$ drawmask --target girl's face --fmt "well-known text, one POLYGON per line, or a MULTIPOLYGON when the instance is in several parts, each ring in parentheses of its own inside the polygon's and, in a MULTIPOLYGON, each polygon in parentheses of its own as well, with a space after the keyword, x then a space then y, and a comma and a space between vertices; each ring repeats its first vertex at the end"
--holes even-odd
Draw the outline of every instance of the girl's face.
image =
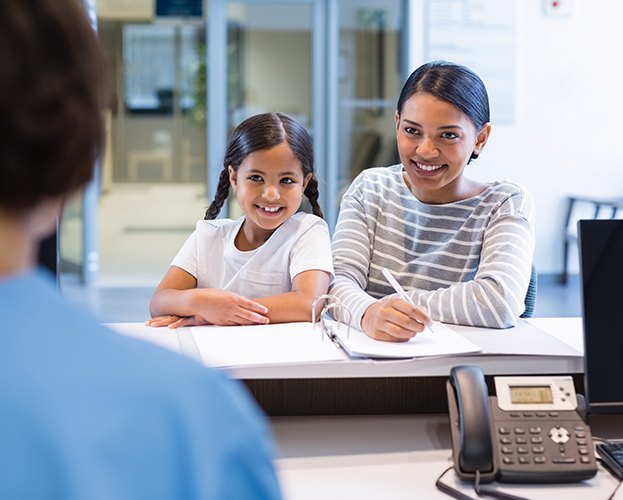
POLYGON ((479 154, 485 146, 490 130, 490 123, 486 123, 479 131, 467 116, 456 107, 427 93, 417 92, 404 103, 401 115, 396 112, 397 145, 400 158, 408 177, 407 182, 414 195, 423 203, 438 204, 448 203, 472 196, 469 180, 463 178, 463 171, 473 152, 479 154))
POLYGON ((284 142, 271 148, 253 152, 247 156, 236 171, 229 166, 229 178, 239 204, 246 217, 242 230, 247 241, 253 247, 266 241, 275 230, 298 210, 307 184, 312 176, 311 172, 304 177, 301 162, 296 158, 288 144, 284 142))

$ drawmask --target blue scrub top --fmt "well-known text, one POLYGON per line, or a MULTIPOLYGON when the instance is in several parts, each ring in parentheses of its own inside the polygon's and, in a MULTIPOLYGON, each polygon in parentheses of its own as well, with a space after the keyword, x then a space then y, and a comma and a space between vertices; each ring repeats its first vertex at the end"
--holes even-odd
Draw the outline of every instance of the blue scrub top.
POLYGON ((63 301, 45 277, 36 273, 0 278, 0 498, 13 499, 266 499, 281 498, 272 462, 274 450, 265 421, 241 384, 181 356, 144 342, 119 335, 101 326, 87 314, 63 301))

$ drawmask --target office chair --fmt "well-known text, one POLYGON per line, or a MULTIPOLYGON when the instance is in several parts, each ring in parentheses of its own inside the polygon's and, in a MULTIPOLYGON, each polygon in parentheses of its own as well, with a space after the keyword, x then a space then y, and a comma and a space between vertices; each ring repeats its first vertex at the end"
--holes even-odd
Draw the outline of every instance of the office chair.
POLYGON ((531 275, 529 285, 525 299, 524 304, 525 304, 525 308, 524 312, 519 316, 522 318, 528 318, 533 317, 536 303, 537 293, 538 276, 536 270, 535 266, 533 264, 531 271, 531 275))
POLYGON ((572 216, 577 203, 592 206, 593 210, 592 219, 599 219, 603 208, 609 211, 609 215, 611 219, 617 218, 618 211, 623 209, 623 198, 598 198, 579 196, 567 196, 567 208, 564 222, 563 233, 563 268, 561 278, 562 285, 568 283, 568 271, 570 246, 573 242, 572 248, 576 248, 575 244, 577 239, 575 223, 572 219, 572 216))

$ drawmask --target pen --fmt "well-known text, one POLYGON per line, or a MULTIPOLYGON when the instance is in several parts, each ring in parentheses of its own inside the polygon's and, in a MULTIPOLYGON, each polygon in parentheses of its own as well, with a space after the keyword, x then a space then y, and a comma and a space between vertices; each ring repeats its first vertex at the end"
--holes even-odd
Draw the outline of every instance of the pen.
MULTIPOLYGON (((401 299, 415 306, 413 301, 387 268, 383 268, 382 273, 389 283, 394 289, 397 293, 401 299)), ((435 333, 431 325, 427 325, 431 332, 435 333)))

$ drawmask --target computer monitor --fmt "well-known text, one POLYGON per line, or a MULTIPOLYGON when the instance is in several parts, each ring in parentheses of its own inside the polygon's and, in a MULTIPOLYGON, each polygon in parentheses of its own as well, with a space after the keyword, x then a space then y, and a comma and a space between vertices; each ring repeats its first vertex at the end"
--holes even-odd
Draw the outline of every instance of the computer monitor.
POLYGON ((609 220, 579 220, 578 225, 578 236, 580 256, 580 270, 583 313, 584 351, 584 371, 585 395, 590 413, 623 413, 623 220, 611 219, 609 220))

